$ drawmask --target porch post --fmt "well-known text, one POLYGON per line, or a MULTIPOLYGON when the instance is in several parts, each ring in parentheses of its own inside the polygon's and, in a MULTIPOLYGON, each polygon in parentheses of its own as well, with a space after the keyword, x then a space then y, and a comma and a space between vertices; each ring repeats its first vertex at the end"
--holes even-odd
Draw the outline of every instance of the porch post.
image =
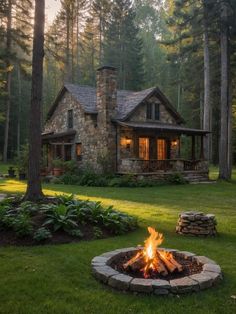
POLYGON ((204 152, 204 140, 203 135, 201 135, 201 139, 200 154, 200 159, 203 160, 205 159, 204 152))
POLYGON ((192 160, 195 160, 195 137, 196 136, 192 135, 192 160))

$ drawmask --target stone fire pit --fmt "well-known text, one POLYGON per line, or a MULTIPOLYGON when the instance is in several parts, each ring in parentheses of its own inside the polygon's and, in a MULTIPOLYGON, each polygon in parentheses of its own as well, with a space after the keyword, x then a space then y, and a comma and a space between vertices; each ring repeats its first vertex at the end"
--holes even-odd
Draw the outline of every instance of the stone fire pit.
POLYGON ((205 214, 202 212, 189 211, 189 212, 180 213, 176 228, 176 232, 180 234, 184 234, 198 236, 214 236, 217 234, 216 227, 216 222, 215 215, 211 214, 205 214))
POLYGON ((196 254, 184 251, 180 251, 171 249, 167 249, 159 248, 162 250, 173 253, 177 257, 192 261, 196 264, 200 265, 200 271, 191 275, 178 275, 180 278, 164 280, 166 279, 146 279, 133 277, 115 269, 116 263, 125 257, 129 258, 135 255, 138 251, 142 249, 141 247, 132 247, 130 248, 118 249, 114 251, 108 252, 93 258, 92 263, 92 271, 95 278, 111 287, 115 289, 133 292, 160 295, 176 294, 194 292, 212 287, 222 280, 222 274, 220 266, 213 261, 204 256, 197 256, 196 254))

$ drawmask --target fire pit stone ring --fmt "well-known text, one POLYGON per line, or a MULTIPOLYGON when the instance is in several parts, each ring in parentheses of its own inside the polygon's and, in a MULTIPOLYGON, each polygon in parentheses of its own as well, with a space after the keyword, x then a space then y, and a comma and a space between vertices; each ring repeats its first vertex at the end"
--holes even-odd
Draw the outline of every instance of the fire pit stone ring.
POLYGON ((137 293, 153 294, 158 295, 164 295, 179 294, 200 291, 214 286, 222 280, 222 274, 220 266, 218 265, 212 260, 204 256, 198 256, 194 253, 164 248, 159 249, 178 254, 185 258, 192 258, 198 263, 202 265, 202 271, 198 273, 188 276, 183 276, 183 277, 171 280, 155 279, 135 278, 120 272, 111 267, 111 264, 118 259, 129 254, 131 256, 143 247, 131 247, 129 248, 118 249, 93 258, 91 263, 92 267, 92 272, 95 278, 105 284, 115 289, 137 293))

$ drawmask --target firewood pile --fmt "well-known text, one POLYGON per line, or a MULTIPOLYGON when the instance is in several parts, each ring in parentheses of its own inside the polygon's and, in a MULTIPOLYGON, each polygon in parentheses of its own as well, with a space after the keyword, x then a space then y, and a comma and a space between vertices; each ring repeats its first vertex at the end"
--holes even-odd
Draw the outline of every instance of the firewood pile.
POLYGON ((215 215, 211 214, 205 214, 202 212, 189 211, 189 212, 180 213, 176 228, 176 232, 180 234, 184 234, 198 236, 214 236, 217 234, 216 227, 217 221, 216 223, 215 215))

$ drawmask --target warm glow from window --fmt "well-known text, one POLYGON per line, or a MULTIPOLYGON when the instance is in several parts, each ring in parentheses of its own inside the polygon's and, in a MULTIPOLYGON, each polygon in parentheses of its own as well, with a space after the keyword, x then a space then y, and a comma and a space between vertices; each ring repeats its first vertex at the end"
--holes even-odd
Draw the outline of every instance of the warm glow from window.
POLYGON ((163 160, 167 158, 166 144, 166 140, 164 139, 158 139, 157 142, 157 159, 159 160, 163 160))
POLYGON ((83 144, 80 143, 76 144, 76 154, 77 158, 81 158, 82 154, 82 145, 83 144))
POLYGON ((139 138, 139 158, 145 160, 149 160, 149 138, 139 138))

